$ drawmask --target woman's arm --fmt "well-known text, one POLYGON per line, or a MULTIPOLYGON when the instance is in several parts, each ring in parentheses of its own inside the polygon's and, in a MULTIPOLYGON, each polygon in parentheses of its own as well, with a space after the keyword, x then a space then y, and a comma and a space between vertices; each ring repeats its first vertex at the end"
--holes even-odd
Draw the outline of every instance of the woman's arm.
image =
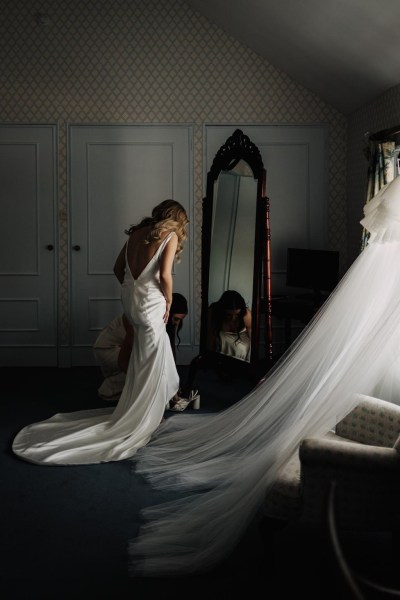
POLYGON ((124 279, 126 264, 125 257, 126 245, 124 245, 119 254, 115 262, 113 271, 116 276, 118 280, 121 284, 123 283, 124 279))
POLYGON ((247 308, 246 311, 246 313, 243 318, 244 325, 245 325, 247 333, 250 339, 251 339, 252 325, 251 311, 247 308))
POLYGON ((166 324, 168 320, 170 308, 172 303, 173 282, 172 275, 172 269, 178 242, 178 238, 175 233, 167 243, 162 253, 160 260, 160 281, 161 289, 166 300, 166 311, 163 319, 166 324))

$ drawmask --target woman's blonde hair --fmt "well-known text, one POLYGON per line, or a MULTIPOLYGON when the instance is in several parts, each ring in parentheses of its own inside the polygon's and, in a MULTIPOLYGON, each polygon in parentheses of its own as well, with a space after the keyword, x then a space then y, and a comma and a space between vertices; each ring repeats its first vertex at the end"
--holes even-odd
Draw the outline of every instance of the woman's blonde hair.
POLYGON ((162 202, 152 209, 152 217, 145 217, 138 225, 133 225, 124 232, 129 235, 138 229, 146 226, 150 226, 150 230, 145 243, 150 243, 151 241, 160 240, 162 232, 175 232, 178 238, 178 242, 176 254, 176 258, 178 262, 183 249, 183 243, 187 238, 187 233, 185 228, 189 221, 187 214, 183 206, 174 200, 169 199, 162 202))

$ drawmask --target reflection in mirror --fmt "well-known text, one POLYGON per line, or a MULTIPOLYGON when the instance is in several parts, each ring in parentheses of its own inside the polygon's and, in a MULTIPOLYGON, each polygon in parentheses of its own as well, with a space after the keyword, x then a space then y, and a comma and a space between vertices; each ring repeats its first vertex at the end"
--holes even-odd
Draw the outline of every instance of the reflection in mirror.
POLYGON ((209 277, 209 302, 216 310, 223 295, 228 290, 233 290, 237 296, 230 294, 224 297, 225 304, 224 311, 231 311, 231 315, 225 314, 220 331, 216 331, 217 323, 208 328, 208 349, 215 351, 246 361, 250 361, 250 336, 251 324, 242 322, 244 315, 248 322, 252 313, 248 307, 252 306, 254 253, 256 214, 257 184, 249 165, 241 159, 232 171, 222 171, 214 185, 214 198, 212 218, 209 277), (240 320, 238 314, 234 322, 232 311, 240 311, 240 320), (228 297, 232 305, 227 303, 228 297))
POLYGON ((215 184, 215 200, 213 208, 210 257, 210 274, 209 301, 214 302, 220 297, 221 293, 227 289, 236 289, 245 299, 247 304, 252 305, 254 246, 257 190, 257 183, 253 176, 241 176, 233 171, 221 173, 215 184))
POLYGON ((233 358, 245 361, 250 362, 251 336, 251 312, 241 294, 235 290, 225 290, 222 294, 218 301, 211 303, 208 312, 208 349, 212 352, 217 352, 233 358))

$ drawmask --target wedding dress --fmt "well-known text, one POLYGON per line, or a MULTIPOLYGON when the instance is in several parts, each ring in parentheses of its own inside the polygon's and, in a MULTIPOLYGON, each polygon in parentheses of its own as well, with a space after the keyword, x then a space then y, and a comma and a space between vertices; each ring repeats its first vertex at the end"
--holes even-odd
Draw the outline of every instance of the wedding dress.
POLYGON ((116 407, 79 411, 68 413, 59 413, 44 421, 24 427, 14 439, 12 447, 15 454, 32 463, 51 465, 67 465, 96 463, 120 460, 130 457, 148 441, 161 422, 167 404, 179 389, 179 378, 163 318, 165 311, 165 299, 160 288, 159 259, 172 234, 170 234, 162 242, 153 257, 135 280, 130 271, 126 256, 126 270, 121 295, 124 311, 134 328, 133 348, 122 394, 116 407))
POLYGON ((360 222, 370 233, 369 244, 352 265, 330 297, 277 364, 249 394, 231 407, 216 414, 194 415, 187 414, 170 418, 155 433, 149 444, 141 448, 135 456, 136 471, 147 477, 153 485, 167 491, 176 490, 176 499, 144 509, 142 526, 138 536, 130 542, 131 575, 139 576, 183 575, 212 568, 232 550, 249 524, 257 515, 277 473, 297 450, 302 437, 325 434, 355 406, 358 393, 377 396, 400 404, 399 362, 400 356, 400 177, 398 177, 364 207, 365 218, 360 222))

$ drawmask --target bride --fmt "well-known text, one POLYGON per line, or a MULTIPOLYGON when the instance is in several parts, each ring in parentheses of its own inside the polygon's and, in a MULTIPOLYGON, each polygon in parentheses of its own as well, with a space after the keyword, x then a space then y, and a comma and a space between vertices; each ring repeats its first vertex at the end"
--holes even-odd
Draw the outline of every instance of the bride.
POLYGON ((14 439, 12 447, 15 454, 32 463, 48 465, 66 465, 98 463, 125 459, 132 456, 142 445, 146 444, 162 420, 166 406, 179 390, 179 378, 166 328, 171 307, 173 282, 171 273, 174 259, 179 259, 186 236, 187 214, 180 204, 172 200, 166 200, 153 209, 151 217, 147 217, 126 231, 129 236, 116 261, 114 271, 122 287, 121 296, 124 312, 134 331, 132 352, 127 371, 125 384, 116 407, 57 414, 45 421, 29 425, 21 430, 14 439))
POLYGON ((364 208, 363 226, 370 234, 369 243, 350 268, 322 308, 275 366, 249 394, 229 409, 209 415, 182 415, 170 418, 157 430, 148 444, 140 449, 134 457, 137 472, 143 474, 153 485, 166 491, 176 490, 177 499, 145 509, 139 536, 130 542, 131 575, 147 576, 183 575, 212 568, 234 548, 250 522, 257 514, 279 470, 297 450, 302 437, 325 434, 355 406, 357 393, 375 395, 400 404, 399 358, 400 347, 400 181, 399 177, 383 188, 364 208))

